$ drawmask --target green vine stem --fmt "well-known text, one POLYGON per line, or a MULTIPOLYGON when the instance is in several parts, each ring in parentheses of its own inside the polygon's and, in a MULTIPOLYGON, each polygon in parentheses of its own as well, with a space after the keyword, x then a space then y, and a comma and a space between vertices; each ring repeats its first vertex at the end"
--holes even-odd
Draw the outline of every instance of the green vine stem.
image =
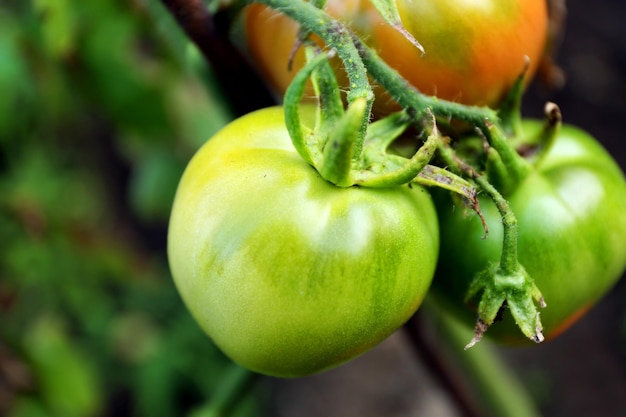
MULTIPOLYGON (((334 127, 335 123, 340 119, 344 112, 344 105, 340 95, 338 83, 333 69, 328 59, 325 59, 311 74, 311 78, 315 93, 318 98, 319 108, 319 114, 316 125, 314 130, 320 135, 324 137, 328 136, 334 127)), ((308 61, 316 60, 317 55, 324 53, 315 46, 306 46, 306 55, 308 61)), ((331 50, 326 54, 329 59, 335 55, 335 51, 331 50)))
POLYGON ((314 4, 301 0, 254 0, 250 2, 262 3, 288 16, 299 23, 305 31, 317 34, 327 45, 332 45, 342 61, 349 80, 349 89, 347 93, 347 102, 351 103, 358 98, 364 98, 367 104, 366 115, 360 127, 354 149, 354 157, 359 158, 374 97, 365 66, 354 44, 351 32, 344 24, 328 15, 314 4))
MULTIPOLYGON (((370 48, 365 44, 341 22, 332 18, 309 2, 302 0, 252 0, 266 5, 294 19, 308 32, 315 33, 328 45, 333 45, 344 65, 349 81, 349 91, 347 97, 349 103, 358 97, 366 97, 370 106, 373 101, 373 94, 367 74, 371 75, 400 105, 413 113, 418 120, 424 117, 431 111, 436 117, 463 120, 486 131, 486 120, 495 123, 498 119, 497 111, 486 107, 469 106, 444 100, 422 94, 405 80, 370 48)), ((356 143, 355 155, 359 156, 360 144, 356 143)))
POLYGON ((503 130, 498 126, 486 121, 487 135, 486 141, 492 146, 488 151, 489 157, 492 162, 499 161, 495 164, 499 165, 498 171, 499 177, 490 172, 489 165, 487 170, 490 180, 497 183, 503 187, 498 189, 506 196, 511 191, 517 188, 520 183, 527 177, 532 170, 532 166, 521 156, 507 139, 504 134, 503 130), (494 154, 493 150, 497 151, 494 154))
POLYGON ((467 165, 464 161, 457 157, 449 146, 442 145, 439 149, 441 157, 450 168, 458 174, 463 175, 472 179, 476 182, 483 191, 485 191, 494 202, 498 210, 501 215, 503 227, 503 249, 500 264, 500 269, 505 273, 511 273, 515 270, 518 263, 517 254, 517 220, 507 201, 486 178, 475 171, 473 167, 467 165))
POLYGON ((552 147, 560 130, 562 123, 562 115, 559 107, 555 103, 549 102, 544 106, 544 125, 537 135, 537 136, 531 139, 537 149, 532 158, 532 166, 539 166, 552 147))
MULTIPOLYGON (((429 132, 428 136, 422 145, 410 159, 401 158, 397 158, 399 163, 397 169, 383 169, 378 172, 369 170, 361 171, 364 175, 355 178, 354 184, 370 187, 386 187, 406 184, 415 179, 432 158, 443 140, 442 136, 438 130, 433 116, 429 115, 431 120, 425 122, 425 130, 429 132)), ((380 159, 381 165, 387 165, 394 162, 392 156, 387 154, 385 140, 382 140, 376 143, 378 141, 370 141, 370 146, 367 150, 377 156, 382 155, 380 159), (380 146, 380 149, 376 150, 376 145, 380 146)), ((394 116, 376 122, 376 125, 380 124, 392 119, 394 116)), ((384 138, 385 134, 379 137, 384 138)))
POLYGON ((310 77, 316 66, 321 64, 325 58, 321 53, 319 56, 312 60, 300 71, 295 76, 293 81, 287 90, 284 97, 284 110, 286 127, 292 140, 294 147, 300 156, 309 164, 315 165, 315 159, 312 153, 311 147, 307 145, 306 138, 309 132, 305 132, 301 120, 299 103, 304 91, 306 80, 310 77))
POLYGON ((346 187, 355 185, 351 174, 355 143, 357 142, 358 131, 363 119, 366 115, 367 107, 366 99, 360 98, 353 101, 349 106, 347 110, 338 122, 329 136, 324 146, 322 159, 319 168, 319 172, 322 177, 328 181, 340 187, 346 187))
POLYGON ((342 61, 349 79, 350 87, 347 98, 349 103, 358 97, 365 98, 369 101, 373 101, 373 93, 367 77, 367 71, 358 51, 354 45, 350 31, 345 25, 329 16, 315 5, 303 0, 255 0, 254 2, 262 3, 290 17, 299 23, 305 31, 314 33, 321 37, 327 45, 333 45, 342 61))
POLYGON ((423 117, 428 110, 438 117, 461 120, 476 126, 485 127, 485 121, 498 121, 497 111, 486 107, 470 106, 439 99, 436 97, 424 95, 409 83, 394 69, 381 59, 373 49, 369 47, 353 34, 353 41, 369 73, 393 98, 399 104, 406 109, 411 109, 417 118, 423 117))
POLYGON ((416 120, 405 112, 399 112, 368 125, 362 145, 360 158, 354 158, 354 145, 359 139, 357 135, 361 122, 367 119, 367 104, 364 98, 353 101, 345 113, 337 91, 337 81, 327 59, 334 54, 334 49, 327 53, 320 51, 314 45, 305 45, 308 62, 296 75, 286 92, 284 100, 286 125, 296 149, 305 161, 317 168, 323 178, 340 187, 356 185, 371 187, 386 187, 406 184, 412 182, 440 186, 461 195, 475 207, 475 188, 459 177, 442 169, 437 170, 432 166, 423 173, 443 139, 438 130, 434 116, 427 108, 428 117, 423 120, 416 120), (387 148, 412 123, 417 124, 419 129, 430 133, 425 141, 410 159, 387 153, 387 148), (305 129, 300 122, 300 104, 306 83, 311 78, 315 88, 320 93, 316 127, 311 131, 305 129))
POLYGON ((220 81, 220 86, 225 96, 230 99, 224 107, 228 107, 236 115, 243 115, 262 107, 267 107, 273 103, 272 95, 256 72, 252 69, 243 55, 239 53, 227 35, 221 31, 202 0, 160 0, 161 4, 166 8, 190 40, 198 47, 207 62, 211 63, 211 70, 220 81))

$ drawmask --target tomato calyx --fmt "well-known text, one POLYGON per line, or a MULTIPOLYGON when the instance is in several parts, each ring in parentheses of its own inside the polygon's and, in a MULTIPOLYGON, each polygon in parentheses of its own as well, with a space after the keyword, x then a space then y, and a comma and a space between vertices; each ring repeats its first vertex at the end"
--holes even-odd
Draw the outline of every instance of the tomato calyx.
POLYGON ((536 302, 541 308, 545 308, 546 304, 540 291, 533 280, 520 263, 516 262, 511 270, 505 270, 500 263, 492 265, 477 275, 472 282, 466 296, 466 302, 468 302, 482 291, 482 295, 478 307, 478 318, 473 339, 466 345, 465 349, 469 349, 481 340, 485 332, 495 321, 504 308, 508 308, 523 334, 538 344, 544 340, 543 331, 539 313, 535 305, 536 302))
POLYGON ((429 164, 444 139, 436 124, 435 116, 428 111, 426 117, 419 120, 403 110, 369 124, 371 105, 368 97, 359 97, 353 100, 345 111, 340 95, 336 77, 328 61, 334 54, 333 50, 326 52, 319 51, 317 47, 305 41, 303 45, 307 50, 308 63, 300 70, 287 90, 284 102, 286 124, 295 148, 305 161, 315 168, 324 179, 339 187, 358 186, 376 188, 389 188, 414 182, 423 185, 438 185, 461 196, 471 204, 477 204, 476 186, 446 170, 429 164), (401 156, 387 151, 393 142, 411 126, 417 127, 427 137, 411 157, 401 156), (312 80, 318 99, 317 120, 313 129, 303 126, 299 113, 302 98, 307 80, 312 80))

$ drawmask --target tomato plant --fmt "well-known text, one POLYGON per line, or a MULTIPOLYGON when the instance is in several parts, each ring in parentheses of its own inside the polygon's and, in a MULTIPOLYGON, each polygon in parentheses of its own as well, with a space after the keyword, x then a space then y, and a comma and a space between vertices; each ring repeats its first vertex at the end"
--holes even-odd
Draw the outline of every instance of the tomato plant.
MULTIPOLYGON (((168 240, 168 256, 176 285, 189 309, 204 330, 225 353, 241 365, 265 374, 289 377, 311 374, 342 363, 369 349, 392 333, 415 312, 429 287, 435 267, 438 248, 438 227, 435 210, 429 192, 417 185, 386 188, 338 187, 328 182, 296 152, 285 125, 283 107, 275 107, 251 113, 231 123, 206 143, 193 158, 181 179, 171 216, 168 240)), ((302 107, 305 123, 310 123, 315 107, 302 107)))
MULTIPOLYGON (((530 64, 526 74, 526 82, 531 79, 543 54, 547 33, 547 8, 545 0, 490 0, 467 2, 448 0, 428 0, 420 1, 400 0, 396 2, 403 25, 425 48, 425 55, 382 19, 368 0, 328 0, 325 11, 347 24, 378 52, 379 56, 423 93, 466 104, 497 106, 524 68, 527 56, 530 64)), ((294 47, 298 24, 287 17, 260 5, 251 5, 245 13, 245 36, 249 53, 260 71, 272 88, 282 95, 304 60, 302 50, 295 55, 292 71, 287 67, 294 47)), ((379 98, 375 104, 378 111, 388 112, 391 99, 378 87, 379 98)), ((334 66, 340 68, 338 59, 334 66)))
MULTIPOLYGON (((528 159, 534 166, 521 181, 504 194, 518 220, 519 259, 542 292, 548 306, 540 311, 546 338, 554 338, 572 324, 609 290, 622 274, 626 266, 626 182, 620 168, 598 142, 581 130, 571 126, 563 126, 549 151, 535 161, 528 159)), ((502 248, 502 219, 490 199, 480 198, 481 209, 487 223, 489 232, 487 238, 478 216, 466 216, 462 208, 453 204, 448 198, 438 199, 441 234, 440 258, 433 288, 435 296, 469 322, 476 322, 474 308, 463 310, 465 292, 475 274, 498 261, 502 248)), ((505 308, 502 315, 503 323, 495 323, 486 334, 498 340, 511 343, 525 340, 505 308)), ((540 130, 540 123, 526 120, 522 126, 526 133, 540 130)))

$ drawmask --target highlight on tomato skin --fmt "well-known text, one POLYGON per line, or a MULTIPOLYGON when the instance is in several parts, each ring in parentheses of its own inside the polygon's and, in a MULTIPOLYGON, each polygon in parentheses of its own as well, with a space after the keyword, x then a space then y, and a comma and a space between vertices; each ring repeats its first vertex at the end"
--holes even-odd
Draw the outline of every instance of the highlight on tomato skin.
MULTIPOLYGON (((426 0, 422 1, 398 0, 397 4, 403 24, 427 51, 424 55, 398 32, 387 24, 368 0, 328 0, 325 11, 348 25, 389 64, 422 93, 465 104, 497 107, 528 63, 525 79, 527 84, 532 80, 543 55, 546 44, 548 23, 546 0, 487 0, 458 2, 454 0, 426 0)), ((303 66, 304 58, 302 51, 296 52, 291 69, 288 64, 293 51, 298 25, 287 17, 256 3, 244 11, 244 34, 249 55, 263 77, 280 98, 299 67, 303 66)), ((375 112, 385 114, 399 108, 381 88, 376 88, 375 112)), ((348 85, 340 61, 336 58, 333 63, 344 85, 348 85)))
MULTIPOLYGON (((179 184, 169 224, 168 239, 168 259, 175 284, 184 302, 200 326, 223 352, 240 365, 260 373, 282 377, 295 377, 313 374, 339 365, 365 352, 389 336, 410 318, 419 307, 430 286, 435 268, 439 243, 438 223, 432 198, 427 190, 417 185, 388 188, 338 187, 323 179, 295 150, 285 125, 283 107, 274 107, 253 112, 230 123, 206 143, 191 160, 179 184)), ((314 119, 315 106, 302 106, 304 121, 314 119)))

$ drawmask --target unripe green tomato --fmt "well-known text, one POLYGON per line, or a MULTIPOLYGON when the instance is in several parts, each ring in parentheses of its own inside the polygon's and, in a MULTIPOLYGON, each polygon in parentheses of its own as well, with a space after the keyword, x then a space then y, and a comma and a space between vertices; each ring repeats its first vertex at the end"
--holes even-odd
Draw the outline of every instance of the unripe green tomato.
MULTIPOLYGON (((300 157, 294 148, 285 126, 282 107, 275 107, 254 112, 231 123, 209 140, 197 153, 188 165, 178 188, 169 225, 168 256, 175 283, 186 305, 201 327, 227 355, 242 366, 267 375, 294 377, 315 373, 338 365, 368 350, 390 335, 416 311, 429 287, 435 268, 439 241, 436 213, 429 192, 418 186, 404 186, 385 189, 339 188, 326 181, 300 157)), ((303 106, 304 119, 312 123, 314 107, 303 106)))
MULTIPOLYGON (((594 138, 576 127, 564 125, 552 148, 535 169, 510 195, 505 195, 518 221, 518 244, 519 260, 543 294, 547 307, 539 310, 546 340, 553 339, 569 327, 614 286, 626 269, 626 181, 619 166, 594 138)), ((502 242, 502 221, 497 209, 488 197, 480 196, 480 207, 488 225, 489 233, 487 239, 479 219, 445 197, 437 200, 441 231, 441 254, 432 293, 471 326, 476 322, 476 300, 467 308, 462 308, 465 293, 473 277, 490 263, 499 261, 502 242)), ((510 312, 504 309, 501 322, 495 322, 485 334, 494 340, 514 344, 529 342, 514 323, 510 312)), ((524 121, 524 131, 537 131, 541 126, 540 122, 524 121)))

